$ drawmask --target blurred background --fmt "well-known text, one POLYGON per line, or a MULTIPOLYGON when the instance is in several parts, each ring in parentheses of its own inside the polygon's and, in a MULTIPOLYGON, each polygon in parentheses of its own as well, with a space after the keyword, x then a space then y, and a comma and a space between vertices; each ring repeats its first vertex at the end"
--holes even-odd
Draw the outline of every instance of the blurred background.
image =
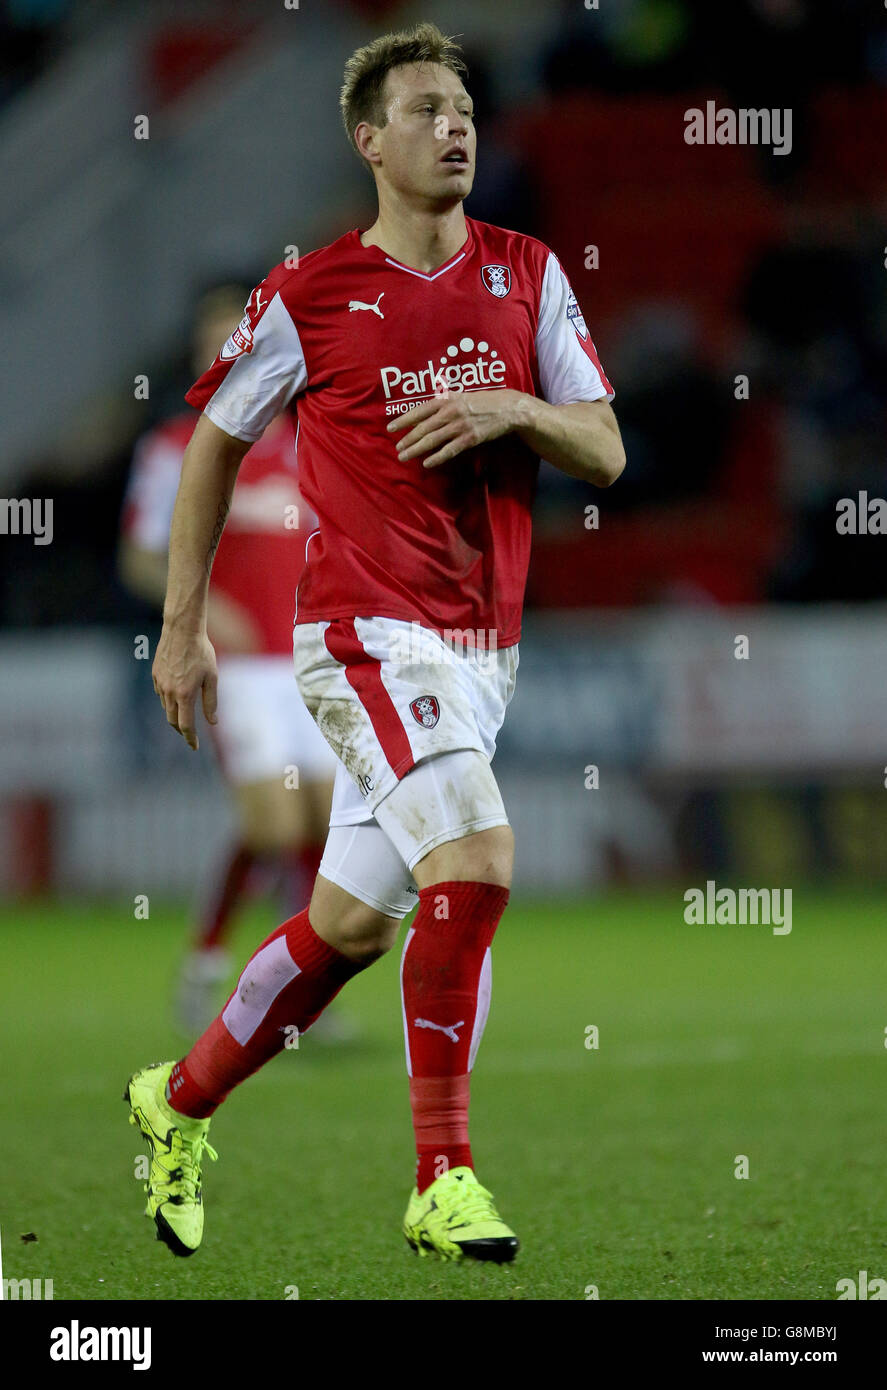
POLYGON ((0 495, 53 501, 52 539, 0 534, 0 892, 7 900, 42 894, 189 896, 231 828, 210 752, 194 757, 164 724, 138 638, 156 643, 159 615, 121 587, 116 559, 122 501, 136 439, 176 410, 190 381, 188 334, 196 287, 234 271, 258 279, 295 245, 303 254, 375 219, 373 188, 342 133, 336 102, 345 58, 377 34, 423 18, 462 38, 478 115, 478 172, 467 214, 540 237, 563 261, 613 386, 629 464, 617 486, 600 494, 542 466, 519 684, 495 764, 518 839, 517 888, 552 894, 597 892, 615 884, 692 882, 719 875, 763 886, 822 880, 884 881, 887 765, 884 536, 838 530, 839 500, 885 498, 887 44, 883 5, 805 0, 602 0, 599 10, 556 0, 451 0, 431 6, 356 0, 320 4, 6 0, 0 6, 0 432, 0 495), (792 108, 792 150, 684 143, 685 111, 710 101, 734 108, 792 108))

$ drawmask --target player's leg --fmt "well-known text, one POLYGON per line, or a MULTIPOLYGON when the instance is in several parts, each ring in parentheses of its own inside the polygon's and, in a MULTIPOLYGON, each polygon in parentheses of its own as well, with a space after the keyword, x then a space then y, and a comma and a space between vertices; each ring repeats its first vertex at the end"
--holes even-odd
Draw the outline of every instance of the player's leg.
POLYGON ((203 1223, 200 1170, 211 1115, 229 1092, 310 1027, 346 982, 391 948, 403 915, 413 907, 415 899, 403 891, 407 874, 400 856, 376 825, 331 829, 325 856, 333 879, 345 860, 366 886, 361 900, 340 884, 319 876, 311 905, 274 931, 249 960, 225 1008, 181 1061, 144 1069, 130 1078, 124 1098, 130 1101, 132 1119, 147 1137, 152 1160, 148 1183, 148 1211, 155 1221, 158 1236, 178 1255, 192 1254, 202 1241, 203 1223))
POLYGON ((403 1227, 408 1240, 420 1254, 430 1249, 446 1258, 472 1257, 500 1261, 512 1259, 519 1246, 516 1236, 501 1220, 489 1193, 477 1183, 469 1137, 470 1078, 489 1011, 492 972, 491 943, 508 900, 513 864, 513 837, 489 761, 476 750, 460 750, 442 754, 416 766, 376 808, 376 817, 411 869, 419 891, 419 909, 406 937, 401 963, 403 1018, 411 1106, 417 1151, 416 1184, 403 1227))
MULTIPOLYGON (((287 904, 305 903, 311 899, 317 885, 329 824, 333 781, 329 780, 308 781, 300 784, 300 804, 305 818, 300 839, 287 853, 282 883, 283 891, 281 902, 286 916, 294 909, 287 904)), ((359 1025, 347 1008, 338 1004, 325 1010, 312 1026, 312 1044, 333 1047, 354 1042, 360 1035, 359 1025)), ((314 924, 319 910, 315 901, 311 919, 314 924)), ((312 726, 314 735, 319 738, 316 728, 312 726)))
POLYGON ((195 1119, 209 1118, 227 1094, 291 1041, 307 1031, 347 981, 387 952, 395 941, 402 917, 412 909, 416 898, 407 890, 410 880, 401 855, 378 825, 372 824, 331 828, 310 906, 277 928, 250 958, 225 1008, 172 1072, 168 1092, 176 1110, 195 1119))
POLYGON ((446 1257, 512 1258, 518 1244, 472 1173, 468 1137, 468 1080, 488 1012, 491 965, 489 946, 508 897, 512 857, 511 831, 490 766, 498 730, 514 688, 518 659, 516 648, 463 651, 419 625, 385 618, 360 618, 295 627, 294 656, 301 694, 348 773, 350 805, 340 808, 342 826, 375 818, 411 870, 425 860, 418 914, 406 940, 402 966, 405 1035, 418 1160, 416 1189, 404 1228, 413 1248, 430 1246, 446 1257), (450 1216, 462 1190, 468 1205, 456 1215, 463 1228, 457 1241, 437 1222, 450 1216), (458 850, 442 849, 458 841, 458 850))
POLYGON ((172 1071, 167 1095, 177 1111, 193 1118, 208 1118, 234 1087, 246 1079, 288 1044, 293 1047, 349 979, 377 960, 393 944, 400 922, 366 905, 335 885, 318 881, 324 888, 314 894, 330 915, 346 923, 348 930, 335 932, 335 946, 315 929, 313 917, 325 922, 324 911, 313 904, 275 929, 250 957, 222 1011, 172 1071))
MULTIPOLYGON (((299 806, 300 820, 298 835, 288 849, 282 883, 284 894, 284 916, 308 902, 313 893, 325 847, 330 820, 333 789, 338 760, 306 709, 295 682, 291 661, 285 660, 281 665, 278 689, 278 711, 282 738, 287 749, 288 784, 298 786, 289 793, 299 806)), ((359 1028, 347 1009, 337 1006, 323 1012, 312 1027, 312 1044, 334 1046, 353 1041, 359 1034, 359 1028)))

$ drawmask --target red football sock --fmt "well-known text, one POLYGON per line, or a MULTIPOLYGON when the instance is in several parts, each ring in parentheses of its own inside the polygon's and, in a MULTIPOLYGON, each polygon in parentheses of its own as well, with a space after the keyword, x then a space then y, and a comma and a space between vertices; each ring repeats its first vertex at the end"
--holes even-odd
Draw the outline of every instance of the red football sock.
POLYGON ((194 1118, 209 1117, 229 1092, 285 1047, 288 1040, 304 1033, 349 979, 366 967, 363 963, 353 962, 321 939, 310 925, 307 908, 275 930, 249 960, 225 1008, 172 1071, 166 1095, 175 1110, 194 1118))
POLYGON ((473 1165, 468 1133, 469 1078, 488 1013, 491 963, 489 948, 510 893, 499 885, 480 882, 445 882, 421 889, 419 910, 406 941, 401 963, 401 976, 407 1067, 410 1078, 410 1097, 417 1150, 417 1185, 419 1192, 452 1167, 473 1165))
POLYGON ((196 944, 199 949, 209 949, 220 945, 235 909, 245 892, 250 873, 256 860, 254 853, 241 843, 229 849, 220 883, 217 888, 214 881, 213 889, 200 913, 196 944))

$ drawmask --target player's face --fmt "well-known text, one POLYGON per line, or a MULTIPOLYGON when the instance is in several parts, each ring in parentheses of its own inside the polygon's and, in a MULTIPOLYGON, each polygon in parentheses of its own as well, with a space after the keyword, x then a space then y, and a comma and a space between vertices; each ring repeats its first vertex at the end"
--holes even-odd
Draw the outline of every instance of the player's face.
POLYGON ((473 104, 459 77, 445 66, 426 64, 396 67, 387 74, 383 100, 389 122, 375 132, 375 147, 381 156, 380 176, 400 191, 417 193, 443 202, 462 201, 471 190, 475 171, 476 137, 473 120, 473 104))

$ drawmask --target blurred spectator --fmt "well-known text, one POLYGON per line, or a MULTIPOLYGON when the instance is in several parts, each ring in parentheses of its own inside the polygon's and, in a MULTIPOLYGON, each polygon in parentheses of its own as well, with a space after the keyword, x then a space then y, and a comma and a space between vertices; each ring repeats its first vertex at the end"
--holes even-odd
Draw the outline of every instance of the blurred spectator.
POLYGON ((873 497, 887 497, 887 467, 884 463, 883 440, 887 420, 882 385, 887 367, 885 296, 881 278, 878 237, 859 236, 857 243, 817 244, 802 240, 770 249, 750 273, 744 305, 766 379, 783 404, 781 491, 795 517, 793 543, 771 578, 770 597, 783 600, 877 599, 885 594, 884 568, 877 535, 841 535, 836 530, 836 504, 841 497, 856 497, 861 489, 873 497))

